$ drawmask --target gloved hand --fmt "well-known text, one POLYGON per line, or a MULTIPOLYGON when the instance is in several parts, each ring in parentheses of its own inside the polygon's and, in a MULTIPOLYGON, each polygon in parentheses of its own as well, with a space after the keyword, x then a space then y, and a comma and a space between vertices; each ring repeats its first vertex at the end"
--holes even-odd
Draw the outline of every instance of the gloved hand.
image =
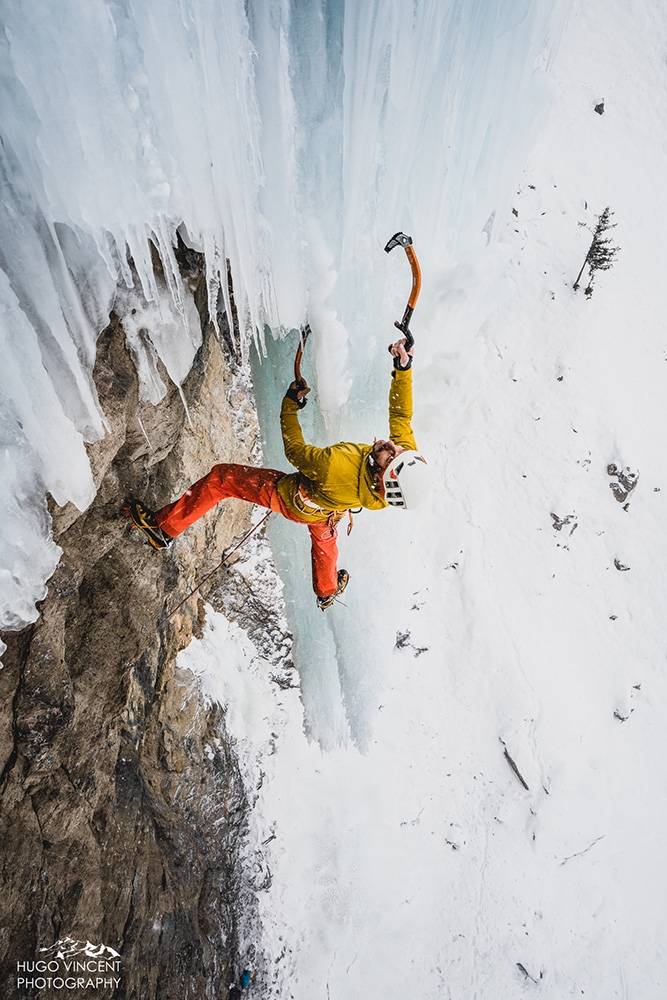
POLYGON ((293 400, 298 404, 299 408, 304 408, 307 402, 306 395, 311 391, 304 379, 302 379, 298 382, 294 380, 290 385, 285 396, 293 400))
POLYGON ((412 346, 406 351, 407 338, 403 338, 387 348, 394 358, 394 366, 397 370, 406 371, 412 366, 414 346, 412 346))

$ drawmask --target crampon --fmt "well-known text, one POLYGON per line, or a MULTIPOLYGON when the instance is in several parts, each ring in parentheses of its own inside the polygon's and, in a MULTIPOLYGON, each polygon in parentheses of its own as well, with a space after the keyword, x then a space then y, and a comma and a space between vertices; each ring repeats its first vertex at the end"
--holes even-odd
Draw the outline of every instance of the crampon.
POLYGON ((337 589, 334 594, 323 597, 317 597, 317 604, 318 608, 324 611, 331 606, 344 591, 349 581, 349 573, 343 569, 339 569, 337 579, 337 589))
POLYGON ((153 511, 145 507, 137 499, 129 499, 123 507, 124 514, 130 518, 133 528, 138 528, 144 531, 152 547, 157 550, 161 550, 170 546, 173 540, 159 526, 153 511))

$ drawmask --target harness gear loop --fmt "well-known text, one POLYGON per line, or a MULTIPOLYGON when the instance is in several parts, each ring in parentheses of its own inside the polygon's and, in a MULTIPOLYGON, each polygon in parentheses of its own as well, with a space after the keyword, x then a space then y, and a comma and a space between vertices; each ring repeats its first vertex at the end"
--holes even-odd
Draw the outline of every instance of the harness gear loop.
POLYGON ((327 524, 331 532, 333 537, 336 530, 336 527, 339 521, 342 519, 344 512, 332 511, 327 518, 327 524))
POLYGON ((363 508, 359 507, 360 508, 352 508, 348 510, 348 517, 349 521, 347 529, 347 535, 350 535, 354 525, 354 520, 353 515, 357 514, 362 512, 363 508))

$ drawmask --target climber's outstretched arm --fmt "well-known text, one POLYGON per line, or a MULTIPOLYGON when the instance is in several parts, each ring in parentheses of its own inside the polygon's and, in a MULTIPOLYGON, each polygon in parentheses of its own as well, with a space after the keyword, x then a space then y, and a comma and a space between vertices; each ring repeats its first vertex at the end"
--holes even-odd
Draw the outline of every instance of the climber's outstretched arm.
POLYGON ((414 346, 406 350, 406 338, 401 339, 388 347, 394 359, 394 365, 389 394, 389 432, 391 440, 396 444, 410 450, 416 450, 417 446, 414 437, 411 424, 413 413, 412 386, 412 366, 414 346))

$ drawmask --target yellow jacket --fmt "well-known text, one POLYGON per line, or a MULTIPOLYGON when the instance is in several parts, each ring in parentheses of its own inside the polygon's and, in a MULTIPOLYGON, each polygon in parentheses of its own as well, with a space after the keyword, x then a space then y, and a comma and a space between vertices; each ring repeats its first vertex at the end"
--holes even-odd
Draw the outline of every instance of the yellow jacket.
MULTIPOLYGON (((288 460, 299 472, 283 476, 277 483, 278 492, 289 509, 302 520, 316 522, 327 520, 332 513, 339 513, 356 508, 381 509, 389 505, 374 487, 368 460, 373 445, 342 442, 323 449, 306 444, 298 419, 298 403, 285 396, 282 405, 280 418, 285 454, 288 460)), ((417 449, 412 430, 412 372, 393 369, 389 396, 389 434, 394 443, 410 450, 417 449)))

